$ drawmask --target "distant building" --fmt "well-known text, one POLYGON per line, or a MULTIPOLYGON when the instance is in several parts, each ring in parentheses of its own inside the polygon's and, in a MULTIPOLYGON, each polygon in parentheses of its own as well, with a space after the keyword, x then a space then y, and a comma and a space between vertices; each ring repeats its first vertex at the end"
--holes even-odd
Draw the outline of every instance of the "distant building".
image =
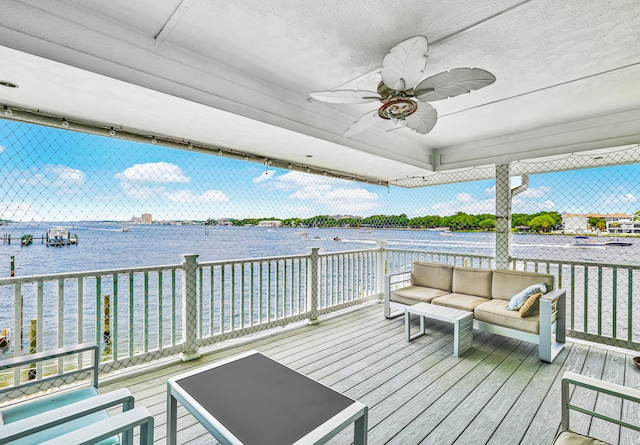
POLYGON ((579 231, 584 231, 588 229, 588 218, 586 215, 576 214, 566 214, 562 216, 563 222, 564 231, 571 233, 579 231))
POLYGON ((326 217, 329 219, 337 220, 346 219, 362 219, 362 217, 361 216, 343 215, 330 215, 326 217))
POLYGON ((258 227, 281 227, 282 223, 282 221, 278 220, 263 220, 265 221, 261 221, 258 223, 258 227))
POLYGON ((640 234, 640 221, 635 221, 631 219, 626 220, 612 221, 607 221, 606 225, 606 229, 608 233, 615 234, 640 234))
POLYGON ((233 225, 231 219, 229 218, 218 218, 217 220, 217 224, 221 226, 229 226, 233 225))
POLYGON ((589 218, 597 218, 605 220, 607 224, 607 231, 611 222, 628 221, 633 219, 633 215, 629 215, 620 213, 612 214, 600 214, 591 213, 587 214, 562 214, 564 230, 566 232, 586 231, 591 229, 588 222, 589 218))
POLYGON ((152 224, 153 218, 152 220, 152 215, 148 213, 145 213, 141 215, 141 224, 152 224))

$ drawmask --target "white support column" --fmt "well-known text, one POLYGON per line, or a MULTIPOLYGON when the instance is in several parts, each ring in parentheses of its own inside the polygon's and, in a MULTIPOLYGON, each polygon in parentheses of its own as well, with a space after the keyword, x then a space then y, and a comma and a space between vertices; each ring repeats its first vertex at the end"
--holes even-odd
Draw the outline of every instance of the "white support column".
POLYGON ((182 335, 183 349, 181 356, 183 361, 193 360, 199 357, 197 341, 198 337, 197 284, 197 257, 200 255, 194 254, 183 254, 182 269, 182 335))
POLYGON ((508 269, 511 255, 511 199, 510 164, 503 164, 496 166, 496 240, 495 253, 496 269, 508 269))

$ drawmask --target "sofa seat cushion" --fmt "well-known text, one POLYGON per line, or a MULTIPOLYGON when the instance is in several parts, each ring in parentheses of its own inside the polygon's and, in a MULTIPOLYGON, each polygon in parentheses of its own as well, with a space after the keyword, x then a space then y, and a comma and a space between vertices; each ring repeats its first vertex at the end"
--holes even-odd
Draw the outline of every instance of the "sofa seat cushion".
POLYGON ((403 288, 391 291, 390 296, 390 301, 408 305, 412 305, 421 302, 430 303, 435 298, 448 294, 448 292, 440 289, 436 289, 418 286, 408 286, 403 288))
POLYGON ((420 262, 415 262, 412 264, 411 277, 411 285, 437 289, 451 292, 452 286, 453 266, 445 264, 426 263, 420 262))
POLYGON ((471 268, 456 267, 453 272, 452 292, 461 294, 474 295, 485 298, 492 298, 492 270, 471 268))
POLYGON ((493 299, 474 307, 474 318, 477 320, 534 334, 539 334, 539 314, 534 315, 521 319, 519 311, 512 311, 507 308, 509 302, 507 300, 493 299))
POLYGON ((609 445, 608 443, 595 439, 575 433, 570 431, 562 431, 558 436, 553 443, 553 445, 609 445))
POLYGON ((474 308, 479 305, 489 301, 490 299, 477 296, 458 293, 451 293, 434 299, 433 298, 432 304, 458 309, 466 311, 473 312, 474 308))
POLYGON ((545 283, 548 291, 554 289, 554 276, 552 275, 510 270, 494 270, 492 284, 492 298, 504 300, 510 300, 513 296, 529 286, 542 282, 545 283))

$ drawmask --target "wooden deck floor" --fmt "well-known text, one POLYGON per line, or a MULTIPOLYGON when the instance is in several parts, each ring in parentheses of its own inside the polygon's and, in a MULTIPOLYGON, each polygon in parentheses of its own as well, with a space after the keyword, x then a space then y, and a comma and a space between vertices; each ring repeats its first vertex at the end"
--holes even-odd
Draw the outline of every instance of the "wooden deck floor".
MULTIPOLYGON (((168 366, 127 379, 101 384, 101 391, 109 391, 125 385, 135 394, 137 404, 146 406, 155 415, 155 442, 165 444, 166 381, 171 376, 250 349, 255 349, 369 406, 369 444, 457 444, 461 445, 480 444, 550 444, 560 425, 560 379, 564 371, 569 370, 640 389, 640 372, 633 365, 631 355, 569 342, 561 355, 550 365, 539 361, 537 347, 527 343, 475 331, 473 348, 457 359, 452 356, 452 326, 436 321, 429 325, 429 335, 408 344, 404 339, 403 319, 385 320, 380 305, 373 305, 297 330, 205 356, 197 360, 168 366)), ((182 408, 178 407, 178 443, 209 444, 216 441, 182 408)), ((640 437, 605 428, 596 421, 590 428, 600 428, 604 438, 614 444, 640 444, 640 437)), ((349 428, 332 440, 331 444, 350 444, 353 429, 349 428)), ((611 403, 602 396, 597 403, 611 403)), ((580 428, 590 427, 583 418, 582 422, 580 428)), ((611 409, 623 409, 618 405, 611 405, 611 409)), ((589 404, 596 401, 585 396, 589 404)))

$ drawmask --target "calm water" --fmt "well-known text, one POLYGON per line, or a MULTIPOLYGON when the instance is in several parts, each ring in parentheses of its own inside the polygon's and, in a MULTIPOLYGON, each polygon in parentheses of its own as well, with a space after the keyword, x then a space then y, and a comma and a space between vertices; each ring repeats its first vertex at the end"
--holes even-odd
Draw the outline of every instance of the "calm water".
MULTIPOLYGON (((33 233, 36 238, 42 236, 48 226, 2 226, 0 232, 12 234, 12 245, 0 244, 0 277, 9 277, 10 257, 14 255, 16 276, 63 272, 174 264, 181 263, 180 254, 190 253, 199 254, 200 261, 264 257, 307 253, 308 247, 319 247, 321 252, 329 252, 373 248, 377 240, 386 240, 388 247, 494 256, 495 233, 454 233, 447 237, 431 231, 333 229, 305 229, 308 233, 306 239, 296 233, 298 229, 283 228, 271 229, 266 228, 183 226, 131 226, 129 232, 121 232, 121 225, 98 224, 77 224, 70 230, 79 236, 78 246, 47 247, 37 238, 31 246, 21 247, 18 240, 23 233, 33 233), (339 237, 341 241, 334 241, 333 237, 339 237)), ((622 264, 640 264, 640 238, 629 238, 635 245, 628 247, 584 248, 573 247, 574 236, 546 235, 514 235, 511 254, 518 257, 607 262, 622 264)), ((591 238, 595 241, 612 240, 609 238, 591 238)))
MULTIPOLYGON (((131 226, 130 232, 121 232, 121 225, 87 224, 75 225, 70 232, 79 236, 79 245, 62 247, 47 247, 37 238, 32 246, 20 247, 19 238, 24 233, 33 233, 36 238, 43 235, 48 226, 2 226, 0 232, 12 234, 13 244, 0 244, 0 277, 9 277, 10 257, 15 256, 16 276, 23 276, 75 271, 86 271, 144 266, 174 265, 181 262, 180 254, 190 253, 199 254, 199 260, 206 261, 305 254, 310 247, 319 247, 322 253, 374 248, 377 240, 385 240, 389 248, 494 256, 495 233, 455 233, 444 236, 435 231, 332 229, 305 229, 308 233, 305 238, 297 234, 298 229, 188 226, 131 226), (334 241, 333 237, 339 237, 342 241, 334 241)), ((640 238, 629 238, 634 244, 628 247, 580 248, 574 246, 574 236, 517 235, 513 239, 512 254, 516 257, 581 261, 623 264, 640 264, 640 238)), ((57 341, 56 330, 58 306, 56 282, 50 282, 44 286, 44 311, 45 347, 54 347, 57 341)), ((65 294, 64 308, 65 330, 65 345, 75 342, 77 320, 75 284, 71 283, 65 294)), ((95 284, 89 279, 85 284, 84 339, 95 339, 95 284)), ((0 328, 6 327, 13 330, 14 298, 13 286, 0 286, 0 328)), ((23 347, 28 348, 28 321, 36 317, 36 289, 32 284, 22 287, 24 299, 23 314, 24 329, 23 347)), ((142 302, 142 281, 136 278, 135 291, 137 302, 134 307, 136 323, 140 323, 144 308, 142 302)), ((119 308, 122 334, 126 336, 127 305, 123 303, 119 308)), ((170 279, 165 284, 163 306, 170 304, 170 279)), ((102 282, 102 294, 113 294, 110 279, 102 282)), ((127 284, 123 280, 120 293, 126 302, 127 284)), ((169 306, 164 312, 165 326, 169 325, 169 306)), ((142 336, 136 339, 136 348, 141 347, 142 336)), ((150 283, 150 289, 156 289, 156 281, 150 283)), ((126 349, 127 342, 122 340, 120 347, 126 349)), ((611 240, 608 238, 596 238, 592 241, 611 240)), ((151 331, 157 321, 150 320, 151 331)), ((590 283, 597 283, 594 276, 590 283)), ((619 295, 625 294, 621 287, 619 295)), ((10 348, 4 354, 11 354, 10 348)))

